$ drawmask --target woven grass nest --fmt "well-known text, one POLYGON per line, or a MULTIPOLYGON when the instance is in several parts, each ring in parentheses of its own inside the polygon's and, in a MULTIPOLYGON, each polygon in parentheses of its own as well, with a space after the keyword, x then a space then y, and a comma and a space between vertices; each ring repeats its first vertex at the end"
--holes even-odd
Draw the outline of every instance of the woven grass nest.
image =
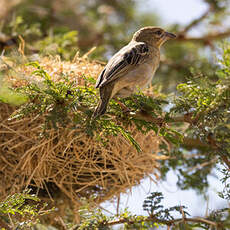
MULTIPOLYGON (((0 197, 1 199, 12 193, 21 191, 27 187, 33 188, 41 197, 45 197, 54 201, 65 197, 73 204, 79 206, 81 197, 88 198, 94 194, 94 202, 98 204, 115 196, 123 192, 127 192, 132 186, 138 185, 143 178, 154 175, 157 177, 158 171, 158 158, 159 146, 164 140, 152 131, 146 134, 137 131, 135 126, 129 126, 129 130, 142 149, 140 153, 120 135, 110 137, 110 141, 106 146, 88 135, 80 128, 73 130, 66 128, 54 129, 48 130, 48 137, 38 137, 41 130, 41 124, 44 119, 42 116, 33 117, 29 116, 18 120, 8 120, 9 116, 14 112, 15 108, 5 103, 0 103, 0 197)), ((78 84, 83 84, 82 75, 90 75, 96 79, 103 66, 95 62, 90 62, 85 59, 77 57, 73 62, 63 62, 56 58, 50 58, 46 57, 39 60, 40 64, 52 77, 54 81, 60 80, 61 73, 69 73, 69 76, 74 78, 78 84)), ((31 75, 32 71, 30 66, 21 65, 16 67, 18 72, 30 79, 34 81, 40 81, 36 77, 31 75)), ((20 80, 14 77, 13 72, 6 78, 15 86, 19 86, 25 84, 25 80, 20 80)))

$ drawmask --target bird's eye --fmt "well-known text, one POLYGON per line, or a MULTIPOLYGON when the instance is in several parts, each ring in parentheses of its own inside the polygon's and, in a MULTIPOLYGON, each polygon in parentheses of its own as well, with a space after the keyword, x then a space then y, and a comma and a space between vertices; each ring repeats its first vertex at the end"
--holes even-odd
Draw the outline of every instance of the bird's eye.
POLYGON ((160 35, 162 34, 162 31, 161 30, 157 30, 155 33, 155 34, 160 35))

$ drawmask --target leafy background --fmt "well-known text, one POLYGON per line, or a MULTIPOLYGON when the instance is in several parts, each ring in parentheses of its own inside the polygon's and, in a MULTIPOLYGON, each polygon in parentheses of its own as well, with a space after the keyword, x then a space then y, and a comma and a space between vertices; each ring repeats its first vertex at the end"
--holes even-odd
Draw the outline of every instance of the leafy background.
MULTIPOLYGON (((0 44, 0 48, 5 56, 15 56, 19 44, 24 44, 25 55, 35 59, 39 56, 52 55, 59 55, 64 60, 72 60, 77 52, 81 55, 87 54, 90 60, 97 60, 103 63, 115 52, 129 41, 133 32, 142 26, 151 25, 158 25, 162 26, 178 35, 178 39, 165 45, 162 51, 162 61, 153 83, 156 90, 161 91, 167 101, 168 105, 162 104, 161 108, 171 117, 178 117, 188 124, 180 123, 172 124, 172 128, 181 133, 186 137, 181 145, 177 146, 169 153, 162 146, 162 153, 175 157, 170 160, 162 161, 162 180, 174 184, 181 190, 190 191, 194 199, 199 194, 206 200, 211 188, 216 192, 211 192, 215 198, 218 191, 223 199, 229 200, 229 173, 225 167, 229 162, 229 91, 230 59, 230 45, 227 41, 230 34, 229 29, 229 0, 207 0, 199 1, 197 9, 201 10, 200 15, 196 15, 184 24, 178 19, 184 17, 178 15, 176 22, 171 18, 164 20, 167 12, 175 16, 179 11, 182 15, 183 8, 180 1, 176 2, 174 8, 170 5, 164 5, 164 11, 156 11, 158 4, 164 4, 154 0, 144 1, 129 0, 125 1, 118 0, 114 1, 98 0, 91 1, 77 0, 53 0, 47 1, 21 0, 9 2, 2 0, 0 44)), ((15 99, 11 95, 7 96, 8 85, 2 83, 0 90, 0 100, 11 103, 18 100, 19 95, 14 95, 15 99)), ((202 215, 195 204, 194 214, 202 215)), ((224 201, 218 208, 226 207, 227 201, 224 201)), ((164 193, 169 197, 176 197, 172 194, 164 193)), ((194 202, 190 202, 188 206, 192 206, 194 202)), ((167 115, 163 118, 168 121, 167 115)), ((166 201, 169 205, 172 200, 166 201)), ((3 71, 0 76, 5 76, 3 71)), ((128 206, 132 207, 132 201, 128 206)), ((145 196, 141 195, 143 201, 145 196)))

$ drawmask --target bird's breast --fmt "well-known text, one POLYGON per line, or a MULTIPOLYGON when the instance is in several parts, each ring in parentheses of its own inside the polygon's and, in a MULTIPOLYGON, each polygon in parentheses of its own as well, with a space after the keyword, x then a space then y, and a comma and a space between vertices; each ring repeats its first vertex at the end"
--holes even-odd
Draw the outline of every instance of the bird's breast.
POLYGON ((149 60, 149 62, 142 64, 139 65, 135 70, 131 71, 130 72, 126 77, 128 79, 129 79, 131 84, 142 89, 146 87, 150 84, 153 77, 157 68, 158 68, 159 63, 150 62, 149 60))
POLYGON ((143 89, 147 87, 151 82, 159 63, 149 61, 149 62, 144 63, 137 66, 132 70, 130 71, 119 79, 114 86, 113 96, 114 95, 115 95, 119 97, 127 97, 134 93, 140 89, 143 89))

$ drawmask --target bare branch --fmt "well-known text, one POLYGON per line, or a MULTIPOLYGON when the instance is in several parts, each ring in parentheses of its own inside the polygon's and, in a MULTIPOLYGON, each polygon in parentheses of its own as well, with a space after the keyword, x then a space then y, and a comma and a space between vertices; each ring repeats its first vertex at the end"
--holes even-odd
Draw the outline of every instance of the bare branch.
POLYGON ((180 32, 179 33, 178 35, 179 37, 184 35, 185 34, 193 27, 197 25, 203 20, 207 17, 212 10, 212 9, 210 6, 207 11, 203 12, 205 13, 203 14, 199 17, 196 19, 195 19, 192 21, 180 32))
POLYGON ((187 32, 192 28, 200 23, 212 12, 213 12, 213 7, 211 4, 210 6, 201 16, 196 19, 195 19, 192 21, 180 32, 178 34, 177 40, 183 41, 186 42, 197 42, 202 43, 206 45, 212 45, 211 42, 215 40, 222 39, 226 38, 230 36, 230 30, 223 32, 207 34, 203 36, 199 37, 190 37, 186 36, 187 32))
POLYGON ((188 147, 195 148, 195 147, 198 148, 210 148, 210 144, 209 146, 208 144, 203 142, 199 139, 195 139, 186 137, 184 138, 183 139, 183 143, 182 143, 183 145, 188 147))
POLYGON ((214 33, 205 35, 201 37, 190 37, 182 36, 177 38, 177 40, 187 42, 195 42, 204 43, 206 45, 211 45, 211 41, 212 42, 216 40, 223 39, 229 37, 230 37, 230 30, 226 30, 228 31, 218 33, 214 33))
MULTIPOLYGON (((207 142, 209 143, 202 142, 200 139, 184 138, 183 141, 182 145, 189 147, 198 148, 210 148, 214 150, 216 150, 220 149, 220 148, 216 142, 217 141, 213 139, 211 135, 207 138, 207 142)), ((162 126, 166 123, 164 119, 159 117, 156 118, 146 112, 142 111, 138 112, 134 115, 130 115, 135 118, 144 120, 148 122, 151 122, 160 126, 162 126)), ((167 123, 185 122, 191 124, 192 124, 196 123, 198 118, 201 115, 196 115, 198 116, 193 119, 192 118, 192 114, 185 114, 184 116, 171 118, 169 122, 168 120, 167 123)), ((230 171, 230 163, 229 159, 225 156, 221 154, 219 154, 224 163, 228 166, 228 167, 230 171)))
POLYGON ((140 111, 133 115, 130 115, 134 118, 141 119, 147 121, 147 122, 151 122, 158 125, 162 126, 163 123, 165 123, 163 118, 159 118, 159 117, 156 118, 144 111, 140 111))
POLYGON ((186 217, 170 220, 162 220, 157 218, 153 216, 149 216, 151 217, 142 218, 139 220, 135 220, 131 221, 127 219, 121 219, 114 221, 109 222, 104 225, 108 226, 112 226, 114 225, 127 223, 130 224, 139 223, 144 221, 145 222, 155 222, 161 224, 163 224, 169 226, 173 225, 177 223, 184 222, 186 221, 187 222, 201 223, 210 225, 211 226, 216 226, 214 227, 222 226, 223 223, 221 222, 216 222, 212 221, 202 218, 199 217, 195 218, 186 218, 186 217))
POLYGON ((186 173, 190 172, 197 169, 201 169, 209 165, 215 164, 217 162, 217 158, 215 156, 213 159, 207 162, 205 162, 201 164, 199 164, 193 167, 188 168, 188 170, 186 170, 186 173))

